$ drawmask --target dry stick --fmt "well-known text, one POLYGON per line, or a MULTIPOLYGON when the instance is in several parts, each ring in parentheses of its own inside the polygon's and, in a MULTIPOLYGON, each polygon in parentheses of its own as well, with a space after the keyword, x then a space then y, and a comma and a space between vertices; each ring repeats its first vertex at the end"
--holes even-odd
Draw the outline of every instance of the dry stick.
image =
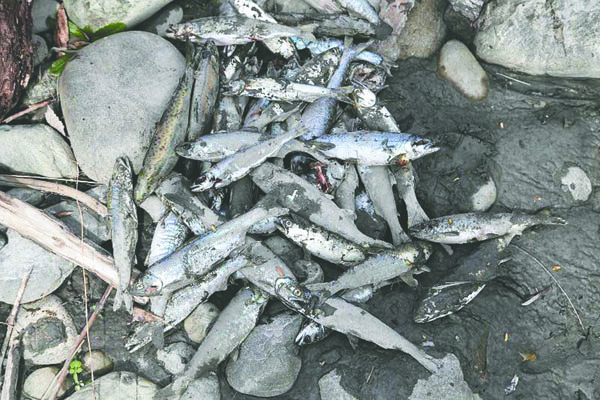
POLYGON ((0 375, 2 370, 2 364, 5 357, 8 345, 11 341, 15 322, 17 313, 28 281, 30 277, 32 270, 30 269, 23 277, 19 288, 10 314, 7 320, 7 329, 6 333, 2 347, 0 357, 0 375))
MULTIPOLYGON (((69 365, 77 352, 80 348, 89 331, 89 327, 93 325, 99 314, 102 310, 113 288, 110 284, 97 304, 95 310, 86 322, 86 326, 84 327, 79 335, 61 369, 55 378, 56 382, 48 400, 55 400, 69 369, 69 365)), ((44 394, 43 398, 45 398, 44 394)))
POLYGON ((40 108, 48 105, 51 104, 57 100, 56 98, 51 98, 32 105, 25 109, 12 115, 1 121, 0 122, 4 123, 8 123, 30 112, 40 108))
MULTIPOLYGON (((40 176, 35 176, 35 179, 39 181, 55 181, 72 182, 76 182, 83 183, 91 185, 103 185, 100 183, 95 181, 89 180, 82 180, 78 178, 77 179, 67 178, 50 177, 40 176)), ((30 175, 8 174, 1 175, 7 177, 22 178, 32 178, 32 176, 30 175)))
POLYGON ((533 259, 551 278, 556 284, 565 297, 569 303, 574 312, 574 313, 577 318, 583 332, 585 332, 585 328, 581 318, 577 310, 572 301, 566 292, 555 277, 552 274, 536 257, 526 250, 522 248, 515 244, 512 244, 512 246, 518 249, 533 259))
POLYGON ((0 175, 0 185, 15 187, 26 187, 54 193, 71 198, 81 203, 98 214, 104 217, 108 215, 107 207, 99 201, 93 197, 76 189, 58 183, 43 181, 38 179, 17 177, 8 175, 0 175))
POLYGON ((94 244, 85 240, 83 241, 71 232, 67 226, 63 223, 36 208, 5 193, 0 190, 0 224, 12 229, 51 252, 60 256, 84 268, 95 274, 111 286, 116 287, 119 283, 119 277, 112 257, 94 244))
POLYGON ((21 356, 20 335, 11 340, 4 380, 0 397, 0 400, 18 400, 18 395, 17 388, 19 377, 19 367, 21 356))

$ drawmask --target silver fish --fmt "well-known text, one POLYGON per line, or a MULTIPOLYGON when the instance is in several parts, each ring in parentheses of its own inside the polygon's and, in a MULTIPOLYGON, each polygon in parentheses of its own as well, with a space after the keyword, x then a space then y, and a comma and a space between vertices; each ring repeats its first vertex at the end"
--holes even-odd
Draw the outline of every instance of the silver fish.
POLYGON ((344 266, 349 266, 357 264, 365 260, 365 255, 361 247, 317 225, 312 224, 300 217, 294 214, 287 216, 279 217, 277 223, 277 228, 287 237, 296 243, 300 245, 310 253, 331 263, 344 266))
POLYGON ((380 20, 379 16, 367 0, 336 0, 341 7, 346 10, 351 14, 357 15, 365 19, 371 23, 377 25, 383 24, 383 21, 380 20))
POLYGON ((182 223, 179 219, 173 212, 168 212, 158 223, 155 230, 148 255, 145 262, 146 265, 151 265, 172 253, 183 244, 190 232, 186 225, 182 223))
POLYGON ((430 140, 416 135, 397 132, 378 132, 360 131, 343 134, 322 136, 306 142, 327 156, 342 160, 353 161, 365 165, 387 165, 399 160, 414 160, 437 151, 439 148, 434 146, 430 140))
POLYGON ((128 289, 135 257, 135 250, 138 238, 138 220, 136 207, 133 197, 132 169, 129 160, 125 157, 119 157, 115 162, 112 176, 109 185, 107 206, 109 211, 109 223, 111 228, 114 260, 119 274, 119 284, 114 301, 114 307, 115 311, 123 305, 130 314, 133 310, 133 300, 128 289))
POLYGON ((486 282, 453 282, 440 285, 436 285, 429 290, 427 295, 420 303, 415 313, 414 320, 417 323, 424 323, 433 321, 451 314, 461 309, 473 300, 486 286, 486 282), (443 304, 436 304, 442 299, 443 304))
POLYGON ((184 23, 172 25, 167 29, 166 36, 172 39, 184 40, 188 39, 193 42, 198 43, 204 42, 210 40, 214 41, 218 46, 225 46, 235 44, 243 44, 251 42, 268 40, 283 37, 296 37, 314 39, 314 35, 309 31, 313 29, 311 26, 294 28, 278 24, 240 16, 218 16, 201 18, 184 23))
POLYGON ((220 99, 218 100, 213 121, 213 131, 226 131, 224 132, 238 131, 241 127, 243 123, 243 104, 244 97, 224 96, 221 94, 220 99))
POLYGON ((190 159, 203 161, 218 162, 225 158, 234 154, 243 148, 257 143, 264 134, 252 131, 238 131, 236 132, 218 132, 201 138, 194 142, 187 142, 177 146, 176 151, 180 156, 190 159))
MULTIPOLYGON (((342 50, 345 48, 343 40, 336 38, 320 38, 314 41, 300 38, 291 38, 298 50, 308 49, 313 56, 321 54, 326 51, 337 48, 342 50)), ((379 54, 372 51, 364 50, 358 54, 354 58, 355 61, 363 61, 383 68, 389 75, 389 70, 397 65, 388 62, 379 54)))
POLYGON ((315 343, 324 339, 332 332, 332 330, 324 327, 324 326, 313 321, 307 318, 304 322, 295 339, 295 343, 299 346, 302 346, 315 343))
POLYGON ((346 36, 359 37, 368 37, 384 33, 378 31, 377 26, 363 19, 343 14, 320 14, 316 13, 312 14, 294 13, 279 13, 272 15, 278 22, 289 26, 304 25, 312 25, 314 35, 321 37, 325 36, 342 37, 346 36))
POLYGON ((340 208, 348 210, 353 216, 355 213, 355 193, 359 183, 359 178, 355 166, 351 164, 346 166, 344 177, 342 179, 335 192, 335 202, 340 208))
POLYGON ((324 194, 303 179, 285 170, 270 163, 266 162, 252 172, 251 177, 260 189, 267 193, 273 193, 281 204, 299 215, 320 226, 349 240, 364 246, 371 246, 389 248, 389 244, 373 239, 359 231, 348 213, 339 208, 324 194))
POLYGON ((413 226, 410 230, 411 236, 424 240, 447 244, 460 244, 491 239, 509 234, 519 235, 525 230, 536 225, 565 225, 566 221, 561 218, 542 214, 532 215, 517 213, 501 213, 497 214, 487 213, 466 213, 436 218, 413 226))
POLYGON ((212 120, 215 110, 219 89, 219 54, 216 46, 213 42, 209 41, 199 46, 198 50, 201 54, 201 59, 197 68, 194 74, 194 84, 191 96, 190 114, 187 137, 187 141, 193 141, 198 137, 209 133, 212 125, 212 120))

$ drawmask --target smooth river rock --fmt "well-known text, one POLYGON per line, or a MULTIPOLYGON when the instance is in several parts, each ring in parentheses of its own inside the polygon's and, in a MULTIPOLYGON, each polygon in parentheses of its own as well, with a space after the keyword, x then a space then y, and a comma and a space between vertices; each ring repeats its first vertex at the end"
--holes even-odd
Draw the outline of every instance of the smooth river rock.
POLYGON ((490 1, 480 18, 481 25, 474 40, 478 56, 488 62, 533 75, 548 75, 562 77, 600 78, 600 64, 597 59, 600 52, 600 2, 593 0, 532 0, 526 1, 516 0, 490 1))
MULTIPOLYGON (((41 400, 44 394, 54 380, 55 375, 59 372, 59 368, 54 366, 50 367, 44 367, 37 369, 28 375, 23 385, 23 395, 26 399, 35 400, 41 400)), ((65 379, 62 384, 57 397, 62 397, 73 384, 72 380, 65 379)))
POLYGON ((113 35, 97 41, 80 51, 77 58, 68 63, 59 81, 59 92, 63 114, 74 152, 82 171, 91 178, 102 183, 108 183, 116 157, 128 155, 136 175, 140 170, 157 122, 161 117, 176 87, 184 69, 185 59, 172 44, 158 36, 145 32, 130 31, 113 35))
POLYGON ((409 13, 406 23, 401 33, 398 37, 397 47, 399 51, 398 56, 399 59, 406 59, 411 57, 422 58, 429 58, 441 47, 446 33, 446 26, 443 19, 444 8, 447 2, 440 0, 420 0, 412 9, 409 13))
POLYGON ((489 89, 489 80, 486 73, 468 48, 464 44, 457 40, 451 40, 444 45, 440 52, 438 67, 439 74, 453 84, 457 90, 470 99, 475 100, 483 100, 487 96, 489 89))
POLYGON ((71 149, 58 132, 45 124, 36 124, 32 125, 6 125, 0 126, 0 168, 6 168, 16 173, 33 174, 56 178, 73 178, 77 176, 77 165, 71 149))
POLYGON ((257 326, 249 335, 241 346, 237 358, 231 358, 227 365, 226 371, 228 383, 238 392, 260 397, 272 397, 288 392, 296 380, 302 364, 301 359, 298 355, 298 347, 294 344, 294 339, 300 328, 303 316, 297 314, 283 313, 276 316, 269 323, 257 326))
POLYGON ((91 27, 94 31, 112 23, 124 23, 128 27, 132 27, 147 19, 163 7, 173 0, 65 0, 64 3, 69 17, 78 27, 91 27))
POLYGON ((66 399, 71 400, 94 400, 98 399, 105 400, 119 400, 123 399, 132 400, 145 400, 152 399, 158 389, 157 385, 146 379, 138 376, 132 372, 123 371, 113 372, 98 379, 95 382, 93 390, 91 385, 87 385, 81 390, 73 394, 66 399))

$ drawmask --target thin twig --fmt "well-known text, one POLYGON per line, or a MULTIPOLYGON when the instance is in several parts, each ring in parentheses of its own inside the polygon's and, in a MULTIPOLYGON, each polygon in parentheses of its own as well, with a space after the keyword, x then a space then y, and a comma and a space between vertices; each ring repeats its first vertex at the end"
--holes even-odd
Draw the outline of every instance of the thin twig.
POLYGON ((108 215, 107 207, 95 198, 85 193, 71 187, 57 183, 44 181, 30 177, 28 178, 18 177, 6 175, 0 175, 0 185, 15 187, 26 187, 54 193, 71 198, 81 203, 98 214, 104 217, 108 215))
POLYGON ((27 108, 8 117, 1 121, 0 122, 5 123, 9 123, 14 120, 18 118, 35 110, 53 103, 58 99, 54 98, 51 98, 32 105, 27 108))
POLYGON ((2 347, 0 357, 0 376, 2 369, 2 364, 4 360, 9 343, 11 343, 15 323, 18 310, 20 306, 23 295, 25 290, 32 271, 31 268, 23 277, 19 288, 11 311, 7 320, 7 329, 6 333, 2 347))
MULTIPOLYGON (((55 382, 51 393, 48 400, 55 400, 60 389, 68 372, 70 364, 75 355, 82 345, 84 340, 88 334, 90 328, 93 324, 102 310, 113 288, 110 284, 97 304, 95 310, 86 322, 86 326, 82 330, 72 348, 60 371, 58 373, 55 378, 55 382)), ((46 393, 41 397, 46 399, 46 393)))
POLYGON ((20 335, 11 340, 4 380, 2 387, 2 391, 0 396, 0 400, 16 400, 19 396, 17 389, 19 378, 19 368, 21 356, 20 335))
MULTIPOLYGON (((95 181, 87 180, 80 180, 78 177, 77 179, 67 178, 46 177, 42 176, 36 176, 35 179, 39 181, 41 180, 46 181, 53 181, 72 182, 76 182, 83 183, 91 185, 103 185, 100 183, 95 181)), ((6 174, 1 175, 5 177, 26 178, 31 178, 31 175, 6 174)))
POLYGON ((496 72, 496 74, 505 78, 522 84, 527 86, 531 86, 531 84, 517 79, 510 76, 506 75, 502 73, 496 72))
POLYGON ((533 259, 551 278, 556 284, 567 300, 572 308, 581 328, 583 332, 585 332, 585 328, 581 318, 575 306, 571 299, 555 277, 552 274, 536 257, 526 250, 522 248, 515 244, 511 246, 518 249, 533 259))

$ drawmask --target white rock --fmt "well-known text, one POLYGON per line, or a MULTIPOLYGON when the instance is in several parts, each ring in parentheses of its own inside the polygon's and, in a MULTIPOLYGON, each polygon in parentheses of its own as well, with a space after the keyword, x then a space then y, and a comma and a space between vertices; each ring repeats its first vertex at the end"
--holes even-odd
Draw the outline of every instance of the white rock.
POLYGON ((319 383, 318 381, 320 392, 321 400, 360 400, 355 397, 349 393, 340 385, 341 377, 336 368, 327 374, 320 378, 319 383))
POLYGON ((170 3, 173 0, 65 0, 64 3, 69 17, 78 27, 91 27, 94 31, 112 23, 124 23, 130 28, 142 22, 151 16, 163 7, 170 3))
POLYGON ((156 35, 133 31, 112 35, 90 45, 78 52, 78 57, 69 62, 59 80, 59 92, 63 114, 73 149, 82 171, 91 178, 102 183, 109 181, 116 158, 122 155, 128 156, 137 175, 140 170, 156 125, 170 100, 184 70, 185 59, 172 44, 156 35))
MULTIPOLYGON (((43 367, 36 370, 29 374, 25 380, 23 387, 23 394, 27 399, 34 400, 41 400, 45 392, 53 381, 54 377, 59 372, 59 368, 55 367, 43 367)), ((73 383, 70 379, 65 379, 58 393, 57 397, 63 396, 73 383)))
POLYGON ((87 385, 81 390, 73 394, 66 399, 70 400, 145 400, 152 399, 158 390, 158 386, 145 378, 139 377, 131 372, 121 371, 119 372, 113 372, 96 380, 93 389, 91 385, 87 385))
POLYGON ((32 9, 33 29, 33 33, 40 33, 45 32, 49 30, 47 23, 48 18, 56 20, 56 15, 59 5, 58 1, 50 0, 34 0, 32 9))
POLYGON ((183 19, 183 10, 181 6, 173 4, 166 7, 149 19, 143 24, 143 30, 156 34, 162 37, 165 37, 167 28, 172 24, 180 23, 183 19))
POLYGON ((563 190, 569 192, 575 201, 587 201, 592 192, 592 184, 588 176, 581 168, 575 167, 568 167, 566 175, 560 178, 563 186, 563 190))
POLYGON ((206 334, 220 313, 217 307, 211 303, 207 302, 199 305, 184 321, 184 329, 191 340, 196 343, 201 343, 206 335, 206 334))
POLYGON ((443 12, 447 2, 440 0, 422 0, 417 2, 408 15, 406 23, 397 41, 398 55, 399 59, 406 59, 411 57, 422 58, 428 58, 435 54, 441 45, 446 34, 446 26, 443 19, 443 12))
POLYGON ((473 194, 471 198, 473 211, 482 212, 486 211, 493 205, 496 200, 497 196, 497 191, 496 186, 494 180, 490 177, 487 183, 481 186, 477 192, 473 194))
POLYGON ((36 67, 42 63, 48 56, 48 47, 44 39, 41 36, 33 34, 32 36, 33 54, 34 62, 34 67, 36 67))
POLYGON ((35 365, 45 365, 61 363, 67 358, 69 352, 75 343, 78 335, 71 317, 64 307, 61 299, 54 295, 50 295, 42 299, 32 303, 23 304, 20 308, 14 331, 22 335, 23 351, 23 356, 25 360, 35 365))
POLYGON ((61 178, 73 178, 77 176, 77 165, 71 149, 58 132, 46 125, 40 124, 33 125, 6 125, 0 126, 0 165, 18 173, 36 174, 48 177, 61 178))
POLYGON ((462 94, 471 99, 476 100, 482 100, 487 96, 489 88, 489 81, 486 73, 466 46, 458 40, 451 40, 442 47, 439 58, 438 67, 438 73, 452 83, 462 94))

